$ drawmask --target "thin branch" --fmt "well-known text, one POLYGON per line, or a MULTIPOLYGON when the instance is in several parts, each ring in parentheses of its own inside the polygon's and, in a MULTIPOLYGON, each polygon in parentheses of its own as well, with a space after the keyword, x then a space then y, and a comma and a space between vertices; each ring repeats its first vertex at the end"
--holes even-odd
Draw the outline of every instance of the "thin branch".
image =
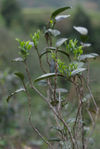
POLYGON ((28 93, 26 85, 25 84, 23 80, 23 85, 25 89, 26 94, 28 99, 28 103, 29 113, 29 122, 32 128, 40 137, 46 144, 50 146, 51 149, 52 149, 52 146, 45 138, 39 131, 36 127, 35 128, 31 120, 31 114, 32 116, 31 111, 31 102, 29 93, 28 93))
POLYGON ((35 47, 39 60, 40 67, 44 74, 45 72, 46 74, 46 72, 43 67, 42 64, 41 58, 37 47, 35 47))
POLYGON ((55 72, 56 76, 55 74, 54 85, 54 101, 58 100, 56 98, 56 94, 57 82, 57 49, 58 51, 57 47, 55 53, 56 54, 55 67, 55 72))
MULTIPOLYGON (((27 95, 28 100, 29 112, 29 121, 31 126, 37 134, 41 137, 43 141, 51 147, 52 147, 51 149, 53 149, 53 147, 52 146, 44 137, 39 131, 38 129, 33 126, 31 119, 31 105, 30 96, 28 92, 27 91, 26 85, 25 84, 23 80, 23 84, 27 95)), ((30 73, 26 62, 25 61, 26 72, 31 86, 31 89, 33 85, 32 84, 30 73)))
POLYGON ((30 84, 31 84, 31 88, 37 92, 39 96, 40 95, 48 105, 49 107, 52 111, 63 124, 67 129, 72 143, 73 145, 73 149, 74 149, 75 143, 73 136, 70 129, 67 124, 61 117, 58 113, 57 115, 57 113, 53 107, 50 103, 48 99, 48 98, 45 97, 36 87, 32 85, 32 83, 29 71, 27 66, 26 64, 26 68, 27 72, 26 70, 29 80, 30 84))

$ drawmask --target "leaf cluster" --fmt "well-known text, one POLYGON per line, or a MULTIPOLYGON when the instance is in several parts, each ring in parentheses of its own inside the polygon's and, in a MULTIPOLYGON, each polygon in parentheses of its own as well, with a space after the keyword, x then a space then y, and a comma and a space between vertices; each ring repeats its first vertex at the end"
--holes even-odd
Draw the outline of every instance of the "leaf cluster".
POLYGON ((33 34, 35 35, 31 35, 31 38, 35 47, 36 48, 37 48, 40 36, 40 30, 36 30, 38 31, 33 34))
POLYGON ((20 50, 19 54, 20 54, 24 61, 26 59, 29 54, 29 52, 32 47, 32 44, 31 46, 30 41, 22 41, 19 39, 15 39, 18 41, 19 45, 18 47, 20 50))

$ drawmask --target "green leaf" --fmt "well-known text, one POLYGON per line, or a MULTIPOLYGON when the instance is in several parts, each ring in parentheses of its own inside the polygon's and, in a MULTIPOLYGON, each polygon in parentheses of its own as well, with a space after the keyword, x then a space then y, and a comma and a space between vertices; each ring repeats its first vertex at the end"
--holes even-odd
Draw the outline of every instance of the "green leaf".
POLYGON ((69 15, 59 15, 61 16, 56 16, 55 18, 56 22, 58 22, 71 16, 69 15))
POLYGON ((47 141, 55 141, 58 142, 62 140, 59 138, 51 138, 47 141))
POLYGON ((14 62, 24 62, 23 58, 19 57, 12 60, 14 62))
POLYGON ((56 37, 56 36, 60 35, 60 31, 55 29, 48 29, 47 32, 50 32, 52 35, 56 37))
POLYGON ((53 19, 59 14, 68 9, 71 9, 71 7, 62 7, 64 8, 60 8, 53 12, 51 16, 51 19, 53 19))
POLYGON ((90 58, 94 58, 98 56, 100 56, 96 53, 89 53, 91 54, 86 54, 79 56, 79 60, 82 60, 80 61, 85 60, 90 58))
POLYGON ((56 50, 56 48, 54 47, 48 47, 44 49, 44 50, 40 55, 41 58, 44 54, 48 53, 51 53, 51 50, 56 50))
MULTIPOLYGON (((56 73, 48 73, 43 75, 42 75, 34 80, 34 82, 37 82, 41 80, 47 79, 53 77, 55 77, 56 75, 56 73)), ((64 77, 60 74, 57 74, 57 76, 61 76, 64 77)))
POLYGON ((91 45, 91 43, 85 43, 81 42, 82 47, 86 48, 84 47, 90 47, 91 45))
POLYGON ((20 43, 21 43, 21 40, 18 38, 16 38, 16 41, 20 43))
POLYGON ((63 44, 69 39, 66 38, 62 38, 60 39, 56 42, 56 46, 57 48, 61 46, 63 44))
POLYGON ((72 63, 76 64, 77 68, 82 68, 84 65, 84 63, 82 62, 75 61, 72 63))
POLYGON ((63 88, 57 88, 56 91, 57 93, 61 92, 59 93, 67 93, 69 91, 67 89, 63 88))
POLYGON ((86 68, 79 68, 71 72, 71 76, 74 76, 86 70, 86 68))
MULTIPOLYGON (((48 53, 52 53, 50 52, 57 49, 53 47, 51 47, 47 49, 42 52, 40 56, 41 58, 44 54, 48 53)), ((61 53, 67 56, 69 59, 70 61, 70 55, 66 52, 61 50, 57 50, 57 52, 61 53)))
POLYGON ((82 35, 87 35, 88 33, 88 32, 87 28, 78 26, 79 27, 74 26, 73 28, 82 35))
MULTIPOLYGON (((40 55, 40 57, 41 57, 46 54, 49 53, 51 53, 51 50, 45 50, 47 51, 43 51, 40 55)), ((53 50, 54 50, 54 49, 53 48, 53 50)))
POLYGON ((12 93, 7 97, 7 102, 9 102, 10 98, 16 94, 20 92, 25 91, 25 89, 23 88, 21 88, 12 93))
POLYGON ((13 73, 23 81, 24 79, 24 75, 20 72, 15 72, 17 73, 13 73))

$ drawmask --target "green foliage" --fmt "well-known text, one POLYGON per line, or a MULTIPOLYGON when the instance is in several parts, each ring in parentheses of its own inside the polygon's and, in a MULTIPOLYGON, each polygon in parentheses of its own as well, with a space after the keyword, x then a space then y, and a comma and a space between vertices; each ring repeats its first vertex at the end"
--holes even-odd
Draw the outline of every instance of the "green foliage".
POLYGON ((88 34, 88 30, 84 27, 78 27, 74 26, 74 29, 80 33, 80 34, 85 36, 86 35, 88 34))
POLYGON ((6 100, 7 100, 8 103, 10 99, 10 98, 16 94, 20 92, 25 91, 25 89, 23 88, 21 88, 17 90, 9 95, 6 100))
POLYGON ((91 59, 98 57, 96 56, 100 56, 99 55, 95 53, 90 53, 92 54, 86 54, 79 56, 80 61, 82 61, 87 60, 93 58, 91 59))
POLYGON ((20 57, 14 59, 11 61, 16 62, 23 62, 23 59, 20 57))
POLYGON ((32 44, 30 44, 30 41, 21 41, 20 39, 16 39, 18 42, 19 43, 19 47, 18 47, 20 50, 19 54, 22 56, 23 60, 27 60, 26 59, 29 54, 30 49, 32 48, 32 44))
MULTIPOLYGON (((95 53, 91 53, 86 55, 84 53, 84 47, 92 45, 84 42, 86 41, 88 32, 87 28, 79 26, 72 27, 78 32, 80 36, 81 42, 75 38, 74 40, 69 38, 62 38, 56 39, 57 36, 60 35, 60 31, 55 28, 56 22, 66 18, 69 16, 57 16, 61 13, 67 9, 72 7, 66 7, 55 10, 51 15, 50 20, 46 27, 44 31, 44 35, 46 47, 42 50, 42 48, 39 52, 39 46, 40 32, 39 30, 32 35, 31 36, 32 42, 28 41, 22 41, 18 39, 17 40, 19 44, 20 53, 21 57, 14 59, 15 62, 23 62, 27 76, 28 80, 26 84, 26 80, 23 74, 19 72, 14 74, 21 79, 21 81, 24 88, 19 89, 12 93, 8 96, 7 101, 13 96, 18 93, 23 91, 26 92, 29 111, 29 120, 30 124, 33 129, 46 144, 51 148, 56 148, 57 144, 57 149, 60 148, 82 149, 86 149, 89 142, 87 142, 88 138, 89 125, 92 124, 94 129, 95 118, 93 123, 93 118, 91 113, 94 111, 95 117, 97 116, 98 112, 98 108, 92 94, 88 84, 88 76, 87 59, 94 58, 99 55, 95 53), (30 89, 34 94, 34 91, 46 102, 48 107, 46 111, 47 115, 46 115, 52 124, 55 131, 55 132, 47 132, 48 137, 44 137, 37 128, 33 124, 31 117, 32 117, 31 109, 31 96, 30 89), (36 78, 33 83, 27 61, 28 57, 27 56, 31 53, 29 52, 32 47, 36 50, 39 61, 40 67, 43 74, 36 78), (71 102, 70 97, 71 89, 69 92, 66 88, 58 87, 62 85, 59 82, 60 79, 64 79, 65 83, 69 81, 71 85, 70 89, 75 88, 74 93, 73 102, 71 102), (44 65, 41 58, 44 54, 46 62, 44 65), (35 86, 34 82, 39 82, 40 88, 36 87, 35 86), (90 96, 89 99, 92 99, 92 104, 91 100, 87 100, 87 92, 90 96), (95 108, 91 111, 91 103, 95 108), (66 94, 69 93, 68 97, 66 94), (85 75, 83 74, 85 70, 85 75), (52 120, 52 118, 55 119, 56 120, 52 120), (53 68, 53 71, 50 69, 53 68), (81 129, 81 131, 78 130, 81 129)), ((49 127, 48 130, 49 131, 49 127)))
POLYGON ((77 57, 83 54, 82 46, 77 44, 79 43, 78 42, 75 38, 74 42, 71 38, 71 41, 70 39, 68 45, 66 42, 66 50, 69 54, 70 53, 74 54, 74 59, 75 59, 79 58, 77 57))
POLYGON ((38 30, 38 31, 33 34, 35 35, 31 35, 32 40, 34 44, 35 48, 37 48, 40 36, 40 30, 38 30))
POLYGON ((66 10, 72 8, 70 7, 62 7, 64 8, 60 8, 53 12, 51 16, 51 19, 55 19, 56 16, 66 10))
POLYGON ((55 29, 48 29, 48 31, 47 29, 45 33, 51 33, 51 35, 55 36, 55 37, 59 35, 60 35, 60 31, 59 31, 55 29))
MULTIPOLYGON (((56 73, 48 73, 46 74, 45 74, 41 76, 40 76, 33 81, 36 82, 37 82, 41 80, 47 79, 53 77, 57 76, 56 75, 56 73)), ((63 76, 61 74, 57 74, 59 76, 63 76)))
POLYGON ((67 66, 68 65, 64 65, 66 64, 59 59, 57 59, 58 67, 59 72, 62 74, 67 75, 67 77, 70 77, 72 74, 73 70, 76 70, 77 68, 77 64, 73 63, 71 63, 67 66))
POLYGON ((24 76, 21 72, 17 72, 14 74, 21 79, 22 82, 24 80, 24 76))
POLYGON ((68 39, 66 38, 62 38, 60 39, 56 42, 56 46, 57 48, 64 44, 68 39))
POLYGON ((51 14, 51 17, 49 23, 50 23, 50 27, 53 28, 54 27, 56 22, 64 19, 70 16, 64 16, 66 15, 62 16, 58 16, 58 15, 68 9, 71 9, 71 7, 63 7, 61 8, 60 8, 55 11, 51 14))
POLYGON ((60 15, 56 17, 55 18, 56 22, 58 22, 67 18, 71 16, 69 15, 60 15))

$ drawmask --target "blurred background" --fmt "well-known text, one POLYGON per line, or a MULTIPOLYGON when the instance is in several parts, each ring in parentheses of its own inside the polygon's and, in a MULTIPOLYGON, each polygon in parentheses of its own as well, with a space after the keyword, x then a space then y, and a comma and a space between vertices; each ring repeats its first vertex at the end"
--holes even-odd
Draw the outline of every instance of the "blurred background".
MULTIPOLYGON (((13 72, 20 71, 24 72, 23 65, 16 64, 11 62, 11 60, 18 56, 18 52, 17 45, 15 38, 19 38, 22 40, 31 40, 30 35, 34 33, 39 27, 41 31, 48 22, 51 12, 57 8, 65 6, 65 5, 72 6, 72 9, 65 12, 65 14, 69 14, 72 16, 67 19, 57 24, 57 28, 62 32, 62 36, 68 37, 72 37, 72 38, 76 36, 73 30, 73 25, 87 27, 89 31, 89 35, 88 42, 92 43, 92 47, 87 49, 84 53, 92 52, 96 52, 100 55, 100 0, 0 0, 0 149, 46 149, 46 147, 40 139, 32 130, 28 123, 28 119, 27 100, 24 94, 19 95, 14 97, 9 103, 6 102, 6 98, 8 94, 17 89, 21 84, 19 80, 13 75, 13 72)), ((32 119, 34 123, 40 130, 44 135, 48 136, 49 122, 47 119, 49 112, 47 105, 34 93, 31 93, 34 98, 32 102, 32 107, 33 107, 32 111, 33 115, 32 119), (46 110, 46 114, 45 112, 44 108, 46 110)), ((95 60, 90 62, 90 84, 95 98, 99 107, 100 104, 100 70, 100 56, 95 60)), ((90 145, 89 149, 100 149, 100 118, 99 116, 97 123, 90 145)), ((30 61, 29 65, 32 76, 33 74, 33 79, 41 73, 40 66, 39 68, 37 57, 34 57, 35 53, 34 50, 30 57, 30 61)), ((42 36, 41 38, 39 46, 42 49, 45 45, 45 44, 42 36)))

